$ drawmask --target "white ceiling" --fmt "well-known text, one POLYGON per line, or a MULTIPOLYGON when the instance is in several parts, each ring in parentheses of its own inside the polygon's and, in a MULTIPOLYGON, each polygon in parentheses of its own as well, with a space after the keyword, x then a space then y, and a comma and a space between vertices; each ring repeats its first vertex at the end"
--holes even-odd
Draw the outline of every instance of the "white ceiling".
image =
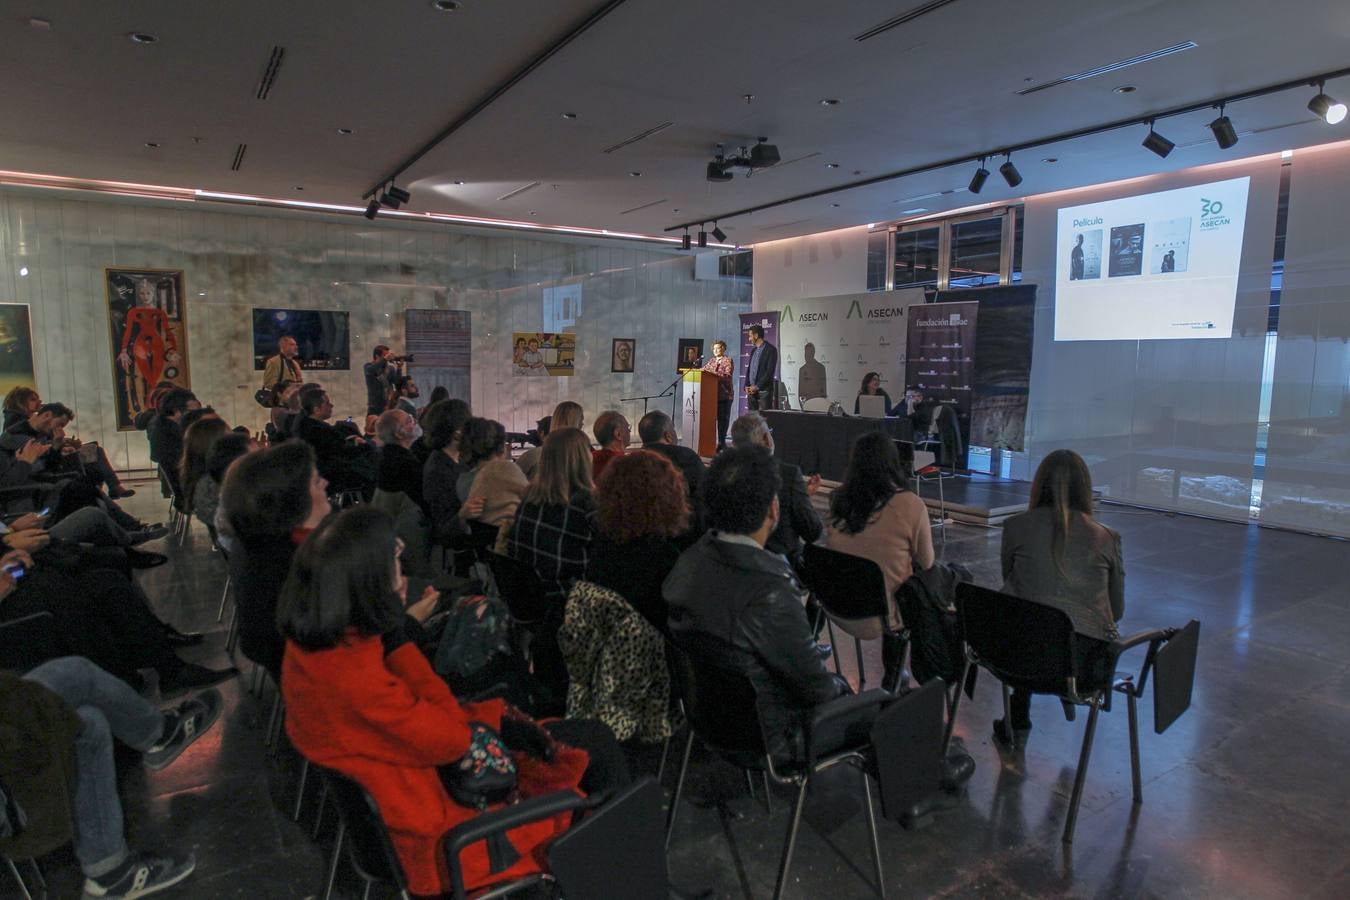
MULTIPOLYGON (((400 183, 413 191, 412 209, 658 234, 671 225, 882 174, 1350 65, 1350 4, 1340 0, 1041 0, 1035 4, 961 0, 863 43, 853 36, 919 4, 919 0, 726 2, 628 0, 414 166, 400 183), (762 133, 779 146, 784 164, 720 185, 703 180, 714 143, 746 144, 762 133), (1189 40, 1199 48, 1117 72, 1018 97, 1023 87, 1189 40), (607 154, 603 149, 667 121, 674 124, 633 145, 607 154), (535 181, 539 186, 504 201, 498 198, 535 181)), ((354 204, 374 181, 600 5, 602 0, 465 0, 456 13, 436 12, 427 0, 240 0, 236 2, 3 0, 0 11, 0 169, 354 204), (287 52, 269 99, 253 96, 274 44, 287 52), (160 42, 144 47, 126 38, 129 31, 151 32, 160 42), (240 172, 229 169, 239 142, 249 144, 240 172), (31 27, 30 16, 50 20, 50 30, 31 27)), ((1179 147, 1165 162, 1140 148, 1143 126, 1015 156, 1026 182, 1014 193, 995 174, 978 200, 994 200, 1350 138, 1350 122, 1329 128, 1306 112, 1311 89, 1237 104, 1227 110, 1242 137, 1236 149, 1221 152, 1207 137, 1208 110, 1157 125, 1179 147)), ((963 166, 808 200, 720 222, 732 242, 749 243, 900 217, 906 209, 943 210, 974 202, 964 190, 974 165, 963 166)), ((1350 78, 1326 89, 1350 100, 1350 78)))

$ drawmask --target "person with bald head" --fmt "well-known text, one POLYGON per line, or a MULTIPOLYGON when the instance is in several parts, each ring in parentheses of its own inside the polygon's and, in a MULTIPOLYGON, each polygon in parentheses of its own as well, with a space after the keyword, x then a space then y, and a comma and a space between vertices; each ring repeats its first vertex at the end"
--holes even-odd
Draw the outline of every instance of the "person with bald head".
POLYGON ((403 409, 392 409, 381 414, 376 421, 375 433, 380 446, 377 486, 380 490, 392 493, 402 492, 420 507, 424 507, 423 482, 423 468, 410 448, 418 433, 417 421, 403 409))
POLYGON ((619 412, 611 410, 600 413, 594 424, 594 434, 600 447, 592 452, 593 471, 591 476, 597 480, 610 460, 626 452, 631 436, 631 428, 626 418, 619 412))

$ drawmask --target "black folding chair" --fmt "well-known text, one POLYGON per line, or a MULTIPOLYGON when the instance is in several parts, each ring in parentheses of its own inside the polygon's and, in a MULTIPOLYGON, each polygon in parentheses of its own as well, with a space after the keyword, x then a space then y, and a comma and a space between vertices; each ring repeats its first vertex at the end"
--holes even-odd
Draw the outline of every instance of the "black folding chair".
POLYGON ((986 669, 1003 684, 1005 721, 1010 723, 1008 693, 1010 687, 1059 696, 1071 721, 1074 706, 1087 706, 1089 711, 1062 839, 1065 844, 1072 841, 1100 710, 1110 711, 1112 692, 1119 692, 1127 698, 1134 804, 1142 803, 1137 714, 1137 704, 1152 671, 1155 675, 1155 732, 1161 734, 1190 704, 1200 623, 1194 620, 1183 628, 1153 629, 1086 649, 1066 613, 1059 609, 964 582, 957 587, 957 601, 967 652, 966 673, 973 664, 986 669), (1138 676, 1114 672, 1122 653, 1145 643, 1149 647, 1138 676))
POLYGON ((528 626, 541 623, 547 618, 550 607, 542 581, 533 567, 514 558, 491 552, 487 557, 488 565, 500 596, 507 606, 514 621, 519 625, 528 626))
POLYGON ((884 898, 885 885, 869 777, 870 732, 878 709, 894 696, 881 691, 845 696, 816 708, 806 730, 806 757, 800 768, 783 769, 772 758, 760 718, 754 686, 745 674, 676 650, 675 667, 690 728, 666 828, 668 845, 678 810, 695 736, 712 750, 747 773, 760 770, 766 777, 766 799, 769 781, 797 788, 773 897, 780 898, 785 887, 809 785, 814 775, 841 763, 853 764, 860 769, 878 892, 884 898), (816 749, 823 745, 846 748, 822 753, 816 749))
MULTIPOLYGON (((884 576, 879 566, 871 560, 807 543, 804 549, 801 574, 806 586, 831 620, 859 620, 878 619, 885 630, 889 609, 884 576)), ((854 637, 859 677, 859 691, 863 691, 866 682, 861 639, 854 637)), ((830 628, 836 672, 840 670, 837 645, 832 622, 830 628)))
POLYGON ((363 900, 368 900, 372 884, 386 884, 395 888, 403 900, 410 900, 406 877, 375 803, 362 786, 350 778, 330 770, 323 770, 327 798, 331 798, 338 811, 339 822, 323 895, 324 900, 331 898, 339 861, 345 848, 353 868, 364 883, 363 900))

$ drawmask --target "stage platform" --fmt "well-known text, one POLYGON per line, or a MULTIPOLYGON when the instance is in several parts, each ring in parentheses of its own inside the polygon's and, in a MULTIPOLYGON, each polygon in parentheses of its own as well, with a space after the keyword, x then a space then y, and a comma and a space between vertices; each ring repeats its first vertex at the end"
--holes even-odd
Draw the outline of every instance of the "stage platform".
MULTIPOLYGON (((941 499, 945 501, 946 514, 949 519, 966 524, 990 526, 1001 524, 1006 518, 1026 510, 1030 495, 1031 483, 999 479, 980 474, 974 474, 969 476, 943 477, 941 487, 941 499)), ((915 484, 919 494, 933 513, 939 513, 939 486, 936 479, 927 479, 915 484)))

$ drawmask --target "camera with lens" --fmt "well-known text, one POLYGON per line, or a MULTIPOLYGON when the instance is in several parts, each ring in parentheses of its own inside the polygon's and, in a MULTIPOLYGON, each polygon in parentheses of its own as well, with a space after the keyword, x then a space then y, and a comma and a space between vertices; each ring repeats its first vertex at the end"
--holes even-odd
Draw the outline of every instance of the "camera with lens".
POLYGON ((415 354, 406 354, 400 356, 390 355, 385 358, 390 362, 405 364, 410 364, 415 362, 415 354))

